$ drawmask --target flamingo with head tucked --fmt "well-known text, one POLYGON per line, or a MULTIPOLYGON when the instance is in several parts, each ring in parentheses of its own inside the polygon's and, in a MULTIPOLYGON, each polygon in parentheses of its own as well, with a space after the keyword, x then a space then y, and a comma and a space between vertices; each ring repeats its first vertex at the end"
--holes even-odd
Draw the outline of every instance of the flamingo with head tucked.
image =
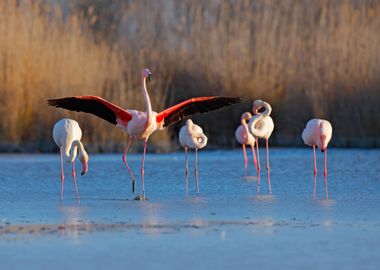
POLYGON ((188 191, 188 149, 195 149, 195 154, 194 173, 196 181, 196 187, 197 195, 199 194, 198 173, 198 149, 204 148, 207 144, 208 139, 204 133, 201 127, 193 123, 191 119, 186 120, 186 125, 181 128, 179 134, 179 141, 182 146, 185 150, 185 155, 186 163, 185 167, 186 179, 186 195, 188 191))
POLYGON ((251 118, 252 117, 251 113, 247 112, 246 112, 242 114, 241 119, 241 125, 236 129, 235 134, 236 139, 241 146, 242 144, 244 159, 245 174, 247 175, 248 160, 246 150, 246 145, 250 146, 252 150, 253 162, 256 169, 257 171, 257 161, 255 151, 254 149, 255 145, 255 139, 251 133, 249 132, 247 123, 251 118))
POLYGON ((78 157, 82 164, 82 171, 81 176, 88 172, 88 162, 89 158, 87 153, 84 148, 83 144, 81 142, 82 132, 80 128, 78 123, 74 120, 70 119, 61 119, 54 125, 53 132, 53 138, 55 142, 60 149, 61 180, 61 189, 60 200, 62 204, 63 198, 64 180, 63 157, 64 156, 66 162, 72 162, 72 176, 74 181, 78 203, 80 203, 80 199, 77 185, 74 162, 78 153, 78 147, 79 149, 79 153, 78 157))
POLYGON ((272 192, 270 178, 269 152, 269 145, 268 140, 272 133, 274 128, 274 124, 273 120, 270 116, 272 109, 269 103, 261 100, 255 100, 253 104, 253 108, 252 108, 254 115, 250 120, 248 124, 249 129, 251 133, 256 139, 257 159, 258 181, 258 192, 260 192, 260 162, 258 140, 260 138, 266 140, 266 164, 267 176, 268 180, 269 194, 273 193, 272 192), (262 108, 266 109, 260 113, 259 110, 262 108))
POLYGON ((59 107, 74 111, 80 111, 93 114, 115 125, 124 131, 129 134, 129 140, 123 156, 123 159, 128 169, 132 179, 132 186, 134 186, 134 177, 130 168, 126 160, 126 156, 132 140, 144 140, 144 147, 141 169, 142 189, 142 197, 137 197, 140 199, 145 199, 144 177, 144 167, 147 142, 150 136, 154 131, 163 129, 174 123, 197 113, 203 113, 215 110, 227 106, 241 102, 241 98, 213 96, 191 98, 171 107, 170 107, 159 113, 153 112, 146 86, 146 81, 151 79, 152 74, 146 67, 141 74, 142 91, 145 100, 146 108, 146 112, 124 109, 96 96, 79 96, 55 99, 48 100, 48 104, 52 106, 59 107))
POLYGON ((314 197, 316 193, 316 178, 317 174, 316 155, 315 147, 317 146, 324 154, 324 180, 325 184, 326 196, 328 198, 327 174, 327 148, 328 144, 332 137, 332 126, 330 122, 326 120, 322 119, 313 119, 308 121, 306 126, 302 133, 302 138, 305 144, 313 147, 314 159, 314 197))

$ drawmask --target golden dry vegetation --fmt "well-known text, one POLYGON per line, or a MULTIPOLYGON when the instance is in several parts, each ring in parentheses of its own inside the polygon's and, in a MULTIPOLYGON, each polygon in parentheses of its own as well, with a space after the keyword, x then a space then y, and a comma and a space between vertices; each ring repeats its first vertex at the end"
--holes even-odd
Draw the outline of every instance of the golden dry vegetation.
MULTIPOLYGON (((0 144, 3 150, 52 150, 51 128, 58 118, 68 116, 78 120, 82 126, 86 143, 94 150, 103 151, 119 150, 126 137, 121 131, 93 116, 47 107, 46 98, 91 94, 102 96, 125 108, 144 109, 139 80, 141 68, 148 66, 156 78, 149 87, 154 110, 158 111, 178 101, 193 96, 214 94, 246 97, 247 102, 229 109, 195 117, 203 125, 210 138, 210 145, 234 146, 234 132, 242 112, 250 109, 250 101, 257 98, 270 101, 276 126, 271 142, 278 145, 296 145, 301 143, 300 134, 306 121, 313 117, 328 118, 334 125, 333 145, 340 146, 365 146, 372 147, 380 145, 380 49, 380 1, 341 0, 331 1, 269 0, 247 1, 209 0, 107 1, 108 5, 101 1, 78 0, 65 7, 53 6, 41 0, 0 1, 0 144)), ((152 146, 159 150, 173 149, 178 127, 152 136, 152 146)))

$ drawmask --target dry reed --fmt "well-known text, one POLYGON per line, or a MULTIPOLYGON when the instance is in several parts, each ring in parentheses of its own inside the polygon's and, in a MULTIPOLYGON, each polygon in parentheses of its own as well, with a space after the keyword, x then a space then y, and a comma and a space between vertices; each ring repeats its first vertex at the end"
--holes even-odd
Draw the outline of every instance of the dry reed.
MULTIPOLYGON (((271 142, 280 145, 296 145, 301 143, 300 134, 305 123, 311 117, 329 118, 334 126, 333 144, 337 146, 365 146, 372 147, 380 145, 380 107, 376 105, 380 99, 380 37, 377 33, 380 28, 380 3, 373 1, 344 0, 330 1, 267 0, 255 1, 200 0, 114 1, 110 11, 122 10, 122 16, 112 23, 112 39, 104 37, 109 21, 102 21, 102 9, 81 2, 80 8, 74 5, 64 17, 60 8, 45 4, 41 1, 24 1, 9 0, 0 2, 0 145, 23 150, 51 150, 53 146, 50 130, 55 120, 63 116, 69 116, 79 120, 84 130, 85 140, 96 150, 103 151, 118 150, 126 135, 95 117, 46 107, 46 98, 90 94, 100 95, 122 106, 129 108, 144 109, 143 101, 140 97, 139 73, 142 67, 148 66, 156 76, 153 84, 149 86, 154 109, 158 111, 175 102, 191 96, 216 94, 247 97, 247 102, 232 109, 195 117, 205 128, 211 139, 210 143, 215 145, 234 146, 233 131, 239 123, 239 113, 250 109, 250 101, 257 98, 265 99, 273 104, 273 116, 277 125, 271 142), (210 124, 216 118, 225 120, 210 124), (96 34, 102 28, 101 38, 96 34)), ((176 128, 152 137, 152 146, 168 149, 176 136, 176 128)))

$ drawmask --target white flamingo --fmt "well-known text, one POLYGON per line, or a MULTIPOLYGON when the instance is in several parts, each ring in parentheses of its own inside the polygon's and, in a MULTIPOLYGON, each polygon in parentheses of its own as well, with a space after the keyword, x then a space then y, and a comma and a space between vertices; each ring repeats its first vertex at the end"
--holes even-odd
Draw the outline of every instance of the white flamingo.
POLYGON ((332 137, 332 126, 330 122, 326 120, 322 119, 313 119, 308 121, 305 128, 302 133, 302 138, 305 144, 313 147, 314 161, 314 197, 316 193, 316 179, 317 173, 316 156, 316 152, 315 147, 317 146, 324 154, 324 178, 326 193, 326 197, 328 198, 327 172, 327 148, 328 144, 332 137))
POLYGON ((181 128, 179 134, 179 141, 182 146, 185 150, 185 155, 186 163, 185 167, 186 179, 186 194, 188 191, 188 148, 195 149, 195 156, 194 173, 196 181, 196 188, 197 194, 199 194, 198 173, 198 168, 197 164, 198 156, 198 149, 204 148, 207 144, 208 139, 204 133, 201 127, 193 123, 191 119, 186 120, 186 125, 181 128))
POLYGON ((260 162, 259 150, 258 139, 260 138, 266 140, 266 164, 267 176, 268 180, 269 194, 273 193, 272 192, 270 178, 269 152, 268 140, 272 133, 274 128, 274 123, 270 115, 272 111, 270 104, 264 101, 260 100, 255 100, 253 104, 252 110, 254 115, 250 120, 248 124, 249 130, 256 139, 257 159, 258 181, 258 192, 260 192, 260 169, 261 171, 260 162), (261 113, 258 111, 262 108, 266 109, 261 113))
POLYGON ((192 98, 166 109, 159 113, 152 111, 151 103, 146 86, 146 79, 150 80, 152 75, 149 69, 144 68, 141 74, 142 92, 145 100, 146 108, 145 112, 140 111, 123 109, 97 96, 79 96, 48 100, 49 105, 75 111, 81 111, 93 114, 115 125, 129 134, 129 140, 123 156, 123 160, 127 167, 132 179, 132 191, 133 189, 135 180, 131 170, 126 160, 126 156, 132 140, 144 140, 144 147, 141 169, 142 189, 142 197, 137 197, 137 199, 145 199, 144 177, 144 167, 147 142, 149 137, 154 131, 163 129, 174 123, 197 113, 202 113, 211 111, 237 103, 241 102, 240 98, 213 96, 192 98))
POLYGON ((74 163, 79 149, 79 153, 78 157, 82 164, 82 171, 81 176, 88 172, 88 162, 89 158, 87 153, 84 148, 83 144, 81 142, 82 132, 80 128, 78 123, 74 120, 70 119, 61 119, 54 125, 53 132, 53 138, 55 142, 60 149, 60 155, 61 177, 61 191, 60 198, 61 204, 63 200, 64 180, 63 157, 64 155, 65 162, 72 162, 72 176, 74 181, 78 204, 80 201, 80 199, 76 180, 75 167, 74 163))
POLYGON ((253 163, 257 171, 257 161, 255 151, 254 149, 255 145, 255 139, 251 133, 249 132, 247 123, 251 118, 252 117, 251 113, 247 112, 246 112, 242 114, 241 119, 241 125, 236 129, 235 134, 236 139, 238 143, 242 145, 244 158, 245 174, 247 175, 248 160, 246 150, 246 145, 251 146, 253 159, 253 163))

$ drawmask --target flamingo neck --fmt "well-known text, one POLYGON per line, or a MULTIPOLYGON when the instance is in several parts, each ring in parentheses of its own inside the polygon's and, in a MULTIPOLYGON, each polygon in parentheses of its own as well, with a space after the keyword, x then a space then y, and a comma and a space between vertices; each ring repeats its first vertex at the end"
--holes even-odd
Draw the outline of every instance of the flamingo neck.
POLYGON ((269 116, 271 114, 272 110, 272 109, 269 103, 265 102, 263 104, 264 109, 265 108, 264 112, 260 113, 265 116, 269 116))
POLYGON ((265 114, 266 110, 263 112, 258 114, 254 117, 252 122, 250 124, 251 133, 255 136, 256 132, 261 132, 259 131, 261 130, 256 128, 256 124, 260 121, 265 117, 268 115, 265 114))
POLYGON ((245 118, 242 118, 241 120, 241 124, 246 134, 249 134, 249 131, 247 121, 249 119, 245 118))
MULTIPOLYGON (((88 170, 88 155, 85 149, 84 148, 83 144, 78 140, 77 140, 72 143, 72 147, 75 147, 75 151, 77 146, 79 149, 79 153, 78 157, 80 161, 82 164, 82 175, 86 173, 88 170)), ((73 161, 75 159, 74 157, 73 161)))
POLYGON ((146 84, 146 80, 145 76, 142 80, 142 88, 145 101, 146 106, 146 110, 148 121, 151 121, 152 117, 152 109, 149 95, 147 89, 146 84))
POLYGON ((70 163, 74 161, 77 156, 77 146, 74 141, 68 144, 64 144, 63 147, 64 151, 64 155, 66 162, 70 162, 70 163))

